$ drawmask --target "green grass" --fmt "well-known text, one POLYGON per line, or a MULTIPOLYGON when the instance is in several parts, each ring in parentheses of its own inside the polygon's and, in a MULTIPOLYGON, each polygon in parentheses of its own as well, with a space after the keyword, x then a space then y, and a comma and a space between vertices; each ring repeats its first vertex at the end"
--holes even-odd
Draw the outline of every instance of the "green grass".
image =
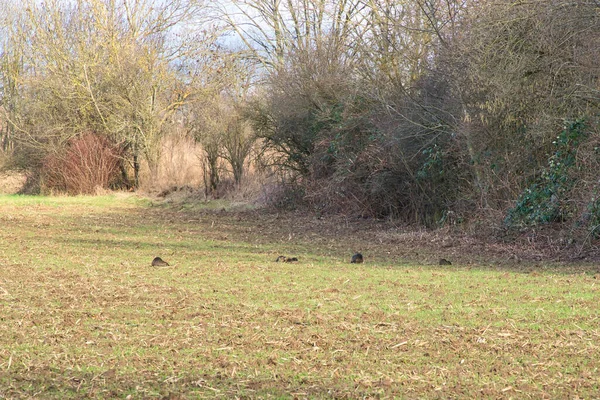
POLYGON ((440 267, 411 260, 391 241, 374 241, 377 231, 337 227, 336 223, 296 215, 276 216, 256 211, 236 212, 158 204, 131 196, 80 197, 42 197, 0 196, 0 376, 0 398, 204 398, 208 397, 297 398, 381 397, 388 398, 594 398, 600 390, 599 284, 592 271, 575 266, 540 265, 519 267, 475 264, 440 267), (347 263, 353 249, 365 249, 366 263, 357 265, 347 263), (174 265, 166 268, 150 268, 150 262, 157 254, 174 265), (279 254, 299 256, 299 264, 274 263, 279 254))

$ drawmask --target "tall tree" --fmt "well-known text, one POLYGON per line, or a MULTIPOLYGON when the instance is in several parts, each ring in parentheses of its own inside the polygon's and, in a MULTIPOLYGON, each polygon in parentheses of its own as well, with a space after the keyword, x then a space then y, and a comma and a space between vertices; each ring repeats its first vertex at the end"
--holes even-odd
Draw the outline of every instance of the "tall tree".
POLYGON ((71 136, 90 130, 107 135, 123 147, 134 172, 134 186, 139 184, 140 161, 145 160, 152 173, 156 172, 161 140, 173 121, 174 113, 194 95, 189 89, 197 86, 186 84, 202 78, 192 73, 195 62, 210 48, 217 35, 207 26, 201 31, 196 24, 203 24, 206 10, 201 2, 193 0, 80 0, 74 3, 52 0, 43 3, 28 1, 20 16, 27 27, 20 32, 26 45, 23 59, 24 71, 20 84, 20 111, 14 111, 10 120, 15 122, 20 141, 27 147, 48 151, 48 146, 62 146, 71 136))
POLYGON ((230 5, 221 9, 222 16, 229 26, 245 46, 252 58, 260 63, 268 70, 279 67, 285 62, 287 54, 292 51, 304 51, 324 45, 326 37, 335 37, 339 48, 347 46, 352 42, 352 38, 359 34, 356 29, 364 17, 361 12, 366 7, 360 0, 233 0, 230 5))

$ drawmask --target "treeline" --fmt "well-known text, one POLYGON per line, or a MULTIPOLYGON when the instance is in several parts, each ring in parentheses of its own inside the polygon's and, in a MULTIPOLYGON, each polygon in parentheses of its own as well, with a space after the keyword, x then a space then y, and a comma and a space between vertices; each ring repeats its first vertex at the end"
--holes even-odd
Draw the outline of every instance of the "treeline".
POLYGON ((51 0, 46 2, 30 1, 3 2, 2 19, 2 60, 0 65, 2 114, 2 144, 8 167, 27 170, 34 189, 50 192, 93 193, 97 186, 136 189, 140 186, 140 171, 146 167, 150 182, 157 176, 165 139, 173 136, 190 137, 202 145, 205 180, 212 190, 219 184, 215 162, 217 158, 228 162, 236 179, 241 179, 240 166, 248 156, 253 140, 240 113, 253 67, 235 52, 222 48, 218 41, 224 30, 215 24, 207 6, 200 2, 184 0, 146 0, 134 1, 90 0, 72 1, 51 0))
POLYGON ((599 178, 600 38, 600 3, 596 0, 343 0, 231 0, 227 2, 81 0, 77 2, 36 2, 6 10, 2 26, 2 146, 12 165, 40 172, 42 183, 76 193, 61 176, 78 168, 60 169, 68 158, 82 158, 79 141, 105 149, 112 171, 101 185, 139 186, 139 169, 142 162, 155 172, 161 155, 161 142, 167 135, 190 135, 202 145, 205 187, 217 191, 224 168, 241 185, 249 160, 283 178, 289 202, 303 202, 318 211, 393 218, 433 226, 481 217, 517 228, 553 224, 594 238, 600 224, 599 178))

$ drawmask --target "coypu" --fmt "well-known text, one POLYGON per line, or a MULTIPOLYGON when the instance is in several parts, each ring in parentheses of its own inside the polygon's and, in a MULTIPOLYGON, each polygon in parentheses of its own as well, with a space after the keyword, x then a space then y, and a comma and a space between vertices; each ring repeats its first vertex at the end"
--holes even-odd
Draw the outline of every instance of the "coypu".
POLYGON ((169 266, 169 264, 165 261, 163 260, 159 257, 155 257, 152 262, 151 265, 154 266, 169 266))
POLYGON ((294 262, 298 262, 298 258, 296 257, 288 257, 284 256, 280 255, 282 256, 277 257, 276 262, 286 262, 290 263, 294 262))
POLYGON ((363 263, 363 256, 361 253, 357 253, 353 255, 351 259, 351 263, 363 263))

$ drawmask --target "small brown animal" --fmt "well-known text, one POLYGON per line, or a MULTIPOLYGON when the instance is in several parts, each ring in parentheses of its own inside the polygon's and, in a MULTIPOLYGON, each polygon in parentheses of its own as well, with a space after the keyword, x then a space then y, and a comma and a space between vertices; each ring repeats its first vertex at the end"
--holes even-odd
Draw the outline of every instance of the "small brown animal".
POLYGON ((439 265, 451 265, 453 264, 449 261, 443 258, 439 260, 439 265))
POLYGON ((363 256, 361 253, 357 253, 353 255, 351 259, 351 263, 363 263, 364 259, 363 260, 363 256))
POLYGON ((277 256, 276 262, 288 262, 286 263, 298 262, 298 258, 296 257, 287 257, 282 255, 278 257, 277 256))
POLYGON ((154 266, 158 266, 162 267, 165 266, 169 266, 169 263, 168 263, 160 258, 161 257, 155 257, 152 262, 151 265, 154 266))

